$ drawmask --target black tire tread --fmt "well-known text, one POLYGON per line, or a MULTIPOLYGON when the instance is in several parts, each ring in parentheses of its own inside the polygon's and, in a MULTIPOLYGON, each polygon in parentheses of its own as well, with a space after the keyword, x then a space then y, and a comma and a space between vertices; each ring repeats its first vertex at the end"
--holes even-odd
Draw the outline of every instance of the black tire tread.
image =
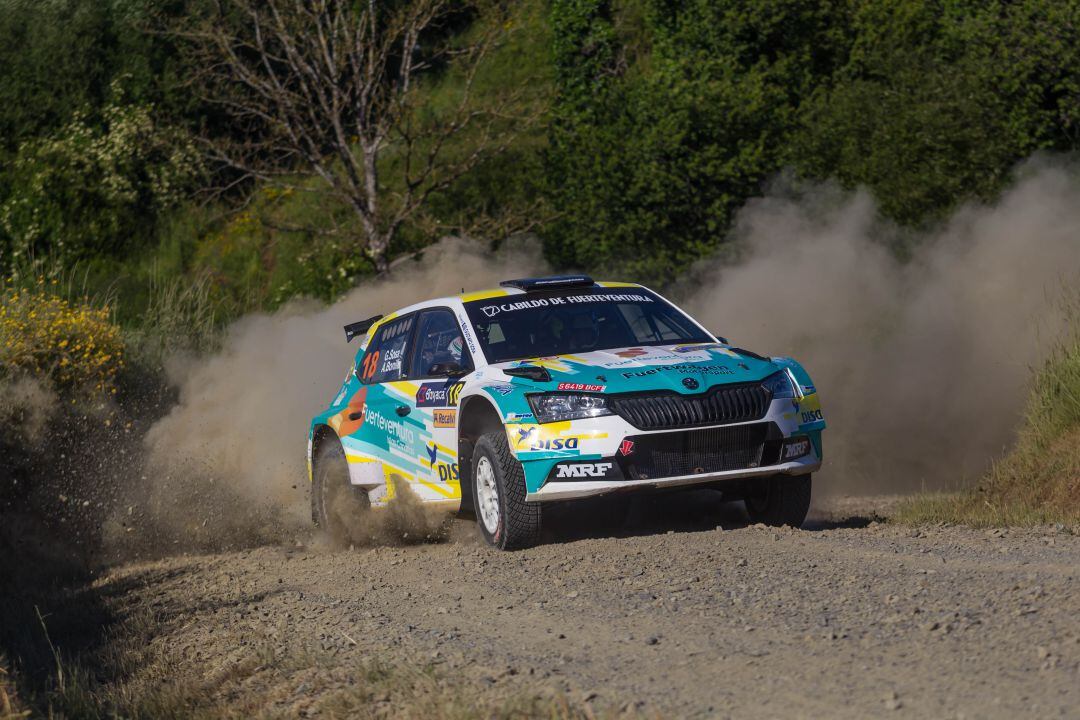
POLYGON ((313 524, 327 534, 335 545, 347 545, 350 529, 340 517, 336 523, 329 521, 329 509, 324 505, 325 494, 322 490, 322 483, 330 481, 340 486, 336 492, 344 492, 351 496, 357 510, 362 510, 368 506, 367 492, 350 484, 347 460, 342 446, 337 437, 323 439, 313 457, 311 495, 311 505, 313 524))
POLYGON ((540 504, 526 502, 526 488, 523 467, 512 453, 504 431, 500 430, 481 435, 474 451, 474 458, 478 458, 486 449, 496 461, 496 471, 502 519, 501 533, 495 540, 496 545, 502 549, 508 550, 529 547, 539 540, 542 524, 542 510, 540 504))
POLYGON ((795 476, 776 476, 768 479, 767 502, 764 508, 755 509, 749 500, 745 503, 750 520, 772 526, 791 526, 797 528, 801 527, 807 515, 811 500, 812 478, 810 474, 795 476))

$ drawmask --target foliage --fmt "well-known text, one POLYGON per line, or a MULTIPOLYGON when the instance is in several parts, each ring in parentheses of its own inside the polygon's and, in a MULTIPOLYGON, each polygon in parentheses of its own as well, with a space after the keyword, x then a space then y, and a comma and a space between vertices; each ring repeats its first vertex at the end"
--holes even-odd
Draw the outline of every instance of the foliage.
POLYGON ((937 4, 911 0, 877 0, 856 5, 848 32, 848 61, 815 89, 802 114, 802 125, 792 140, 789 162, 810 176, 836 178, 848 186, 869 186, 886 214, 906 225, 941 219, 961 201, 973 196, 990 201, 1003 187, 1012 166, 1038 149, 1070 150, 1076 147, 1080 117, 1080 3, 1033 0, 1017 3, 979 3, 964 1, 937 4))
MULTIPOLYGON (((486 160, 469 159, 485 141, 484 123, 446 137, 438 152, 451 166, 468 165, 469 173, 431 189, 387 241, 386 260, 407 256, 447 233, 486 237, 494 244, 517 232, 536 231, 556 268, 593 270, 664 285, 726 241, 734 213, 781 169, 870 189, 888 216, 910 227, 938 221, 969 196, 992 201, 1017 161, 1040 149, 1072 151, 1080 134, 1080 0, 1000 2, 896 0, 787 0, 759 5, 720 0, 530 0, 513 6, 501 37, 471 75, 437 64, 417 76, 408 98, 409 131, 447 124, 467 84, 477 107, 501 109, 500 141, 486 160)), ((26 256, 55 259, 61 270, 75 262, 122 295, 118 315, 124 323, 142 324, 153 283, 162 288, 174 276, 204 279, 216 324, 252 308, 272 308, 300 294, 329 300, 372 274, 371 262, 356 247, 363 220, 349 201, 332 197, 325 182, 284 167, 295 193, 273 195, 262 182, 236 184, 212 205, 194 204, 192 194, 236 177, 195 174, 190 134, 241 143, 257 153, 267 134, 204 101, 193 80, 201 71, 172 33, 147 31, 187 26, 210 6, 201 0, 0 0, 0 269, 24 271, 26 256)), ((375 170, 384 214, 395 215, 407 193, 404 154, 389 147, 380 152, 375 170)), ((438 28, 440 48, 474 47, 483 28, 461 13, 438 28)), ((339 143, 335 172, 359 149, 339 143)))
MULTIPOLYGON (((302 172, 322 179, 316 191, 351 209, 353 217, 340 234, 353 240, 353 251, 367 258, 377 273, 388 271, 391 245, 405 224, 421 212, 431 197, 470 173, 481 161, 499 155, 530 119, 510 115, 517 89, 497 87, 484 94, 473 93, 479 70, 514 24, 500 4, 467 0, 414 0, 404 3, 367 4, 333 0, 313 4, 271 0, 232 0, 181 21, 174 35, 184 46, 199 87, 244 135, 241 139, 210 138, 210 157, 227 172, 273 184, 302 172), (444 76, 442 102, 419 102, 426 84, 444 76), (386 182, 391 169, 397 181, 386 182)), ((307 189, 290 183, 284 187, 307 189)))
POLYGON ((62 387, 91 390, 100 393, 114 393, 117 375, 124 365, 124 345, 120 328, 110 320, 110 309, 107 305, 93 306, 86 298, 81 302, 69 302, 58 294, 57 282, 40 278, 26 289, 8 284, 0 293, 0 374, 7 377, 23 374, 49 379, 62 387))
POLYGON ((557 265, 616 272, 662 284, 723 241, 735 211, 781 168, 789 165, 806 177, 839 180, 845 187, 868 186, 887 216, 911 227, 937 221, 967 198, 993 199, 1008 180, 1012 166, 1038 149, 1069 150, 1076 148, 1080 118, 1080 1, 997 2, 897 0, 810 2, 798 0, 752 5, 724 0, 558 0, 552 5, 553 55, 557 85, 546 171, 550 201, 562 216, 543 231, 548 256, 557 265))
POLYGON ((958 522, 980 526, 1045 524, 1053 522, 1074 523, 1080 530, 1080 295, 1069 308, 1071 313, 1069 333, 1043 367, 1035 374, 1017 444, 973 490, 949 494, 920 495, 905 501, 898 512, 898 521, 911 523, 958 522))
POLYGON ((11 191, 0 207, 0 227, 10 242, 10 261, 13 266, 48 258, 64 269, 77 261, 99 256, 117 255, 133 247, 133 238, 146 237, 146 226, 152 226, 157 213, 179 201, 199 171, 198 155, 192 141, 180 132, 162 128, 153 120, 152 107, 122 104, 119 82, 112 87, 117 100, 102 109, 102 124, 93 123, 80 111, 53 137, 29 140, 20 145, 10 173, 11 191))
POLYGON ((832 5, 791 0, 762 7, 701 1, 643 3, 643 24, 648 36, 649 54, 627 67, 624 51, 612 48, 617 33, 608 3, 578 0, 553 5, 553 25, 566 36, 555 41, 555 63, 560 83, 549 156, 549 189, 563 217, 546 232, 547 252, 555 264, 621 271, 635 278, 662 284, 721 242, 733 214, 746 198, 759 193, 762 181, 782 166, 784 141, 803 96, 808 93, 815 75, 831 68, 837 12, 832 5))

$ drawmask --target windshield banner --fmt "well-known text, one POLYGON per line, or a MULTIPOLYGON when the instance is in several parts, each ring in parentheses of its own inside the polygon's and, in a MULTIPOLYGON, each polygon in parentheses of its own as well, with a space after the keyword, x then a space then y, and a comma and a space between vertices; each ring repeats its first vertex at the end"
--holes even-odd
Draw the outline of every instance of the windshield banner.
POLYGON ((487 318, 492 318, 501 313, 543 307, 589 303, 622 302, 653 302, 653 299, 643 294, 610 293, 608 294, 583 294, 530 299, 511 302, 483 305, 481 309, 487 318))

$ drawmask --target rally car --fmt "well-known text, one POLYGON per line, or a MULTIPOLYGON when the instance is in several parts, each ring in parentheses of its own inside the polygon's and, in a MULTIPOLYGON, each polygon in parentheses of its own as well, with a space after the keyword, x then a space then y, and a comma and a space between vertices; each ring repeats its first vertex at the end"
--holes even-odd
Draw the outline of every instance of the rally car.
POLYGON ((357 517, 334 511, 343 496, 373 507, 385 506, 406 489, 421 500, 473 515, 485 540, 501 549, 524 547, 538 540, 545 503, 637 491, 708 486, 721 490, 726 498, 744 500, 751 521, 801 526, 810 504, 811 474, 821 466, 824 422, 817 391, 803 366, 789 358, 767 357, 731 345, 656 293, 635 283, 595 282, 585 275, 506 280, 496 289, 431 300, 346 326, 346 340, 364 337, 346 378, 327 409, 311 421, 308 448, 313 520, 332 533, 346 532, 357 517))

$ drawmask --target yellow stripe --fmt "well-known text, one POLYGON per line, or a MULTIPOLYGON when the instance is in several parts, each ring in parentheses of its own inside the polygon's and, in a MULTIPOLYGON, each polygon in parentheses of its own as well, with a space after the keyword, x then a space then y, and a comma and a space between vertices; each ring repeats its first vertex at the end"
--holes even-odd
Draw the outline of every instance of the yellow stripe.
POLYGON ((462 302, 468 302, 487 299, 497 297, 503 297, 510 294, 506 289, 494 289, 492 290, 488 290, 462 294, 458 296, 462 302))
POLYGON ((433 490, 446 497, 451 498, 455 497, 454 491, 417 477, 416 481, 424 486, 433 490))
POLYGON ((367 336, 368 338, 372 337, 378 328, 397 317, 397 312, 392 312, 382 318, 374 324, 372 326, 369 330, 367 336))
POLYGON ((378 460, 364 456, 347 454, 346 457, 348 462, 352 464, 356 464, 369 463, 379 462, 378 460))
POLYGON ((410 397, 414 397, 419 389, 419 384, 412 382, 403 380, 386 383, 386 385, 399 392, 401 392, 410 397))
POLYGON ((452 450, 445 446, 433 442, 437 449, 448 455, 452 458, 456 457, 456 450, 452 450))
POLYGON ((618 287, 642 287, 641 285, 636 283, 603 281, 600 281, 596 283, 603 287, 615 288, 618 287))

